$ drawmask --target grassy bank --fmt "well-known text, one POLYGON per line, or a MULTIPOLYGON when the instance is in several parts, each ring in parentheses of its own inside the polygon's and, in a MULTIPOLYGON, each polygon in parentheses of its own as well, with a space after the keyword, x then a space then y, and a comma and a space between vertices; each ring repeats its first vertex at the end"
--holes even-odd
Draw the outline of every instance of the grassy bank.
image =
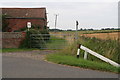
POLYGON ((38 49, 33 49, 21 48, 4 48, 0 51, 2 51, 2 53, 9 52, 16 52, 25 51, 29 51, 36 50, 38 49))
MULTIPOLYGON (((77 49, 77 45, 80 44, 81 44, 94 51, 112 60, 120 64, 120 56, 119 49, 120 43, 116 40, 101 40, 96 38, 92 38, 80 37, 78 41, 79 42, 74 43, 71 45, 66 47, 63 51, 63 53, 66 53, 70 55, 74 55, 72 56, 76 55, 77 49)), ((101 63, 101 60, 89 54, 88 55, 88 60, 95 61, 100 61, 101 63)), ((83 57, 84 53, 84 52, 82 49, 80 52, 80 57, 83 57)))
POLYGON ((102 62, 91 61, 87 60, 83 60, 83 58, 78 59, 74 56, 69 55, 61 53, 56 53, 58 54, 50 54, 46 56, 46 58, 49 62, 50 61, 60 64, 70 65, 71 66, 75 66, 83 68, 87 68, 91 69, 96 70, 108 71, 118 73, 120 69, 120 68, 115 67, 106 63, 102 62))
MULTIPOLYGON (((120 60, 120 55, 119 50, 120 42, 117 40, 102 40, 95 38, 81 37, 80 38, 78 42, 79 43, 85 46, 98 53, 110 59, 115 61, 116 62, 120 63, 119 58, 120 60)), ((98 60, 93 56, 89 55, 88 58, 88 59, 93 60, 98 60)))

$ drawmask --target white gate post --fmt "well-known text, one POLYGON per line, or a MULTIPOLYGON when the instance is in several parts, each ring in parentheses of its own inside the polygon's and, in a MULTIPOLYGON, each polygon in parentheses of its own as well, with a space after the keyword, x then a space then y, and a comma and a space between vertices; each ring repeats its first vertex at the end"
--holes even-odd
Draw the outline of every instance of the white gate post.
POLYGON ((79 44, 78 47, 77 54, 77 58, 79 58, 80 52, 80 48, 81 44, 79 44))
POLYGON ((88 54, 86 50, 85 49, 84 57, 85 61, 87 58, 87 54, 88 54))

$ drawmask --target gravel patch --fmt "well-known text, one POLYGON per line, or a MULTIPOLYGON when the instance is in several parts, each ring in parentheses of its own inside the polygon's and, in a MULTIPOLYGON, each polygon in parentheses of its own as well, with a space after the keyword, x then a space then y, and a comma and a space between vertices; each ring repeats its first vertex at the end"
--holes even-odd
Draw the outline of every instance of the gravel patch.
POLYGON ((16 52, 12 52, 2 53, 2 56, 6 56, 17 57, 22 57, 34 59, 39 60, 43 60, 45 55, 50 54, 57 52, 57 50, 35 50, 31 51, 26 51, 16 52))

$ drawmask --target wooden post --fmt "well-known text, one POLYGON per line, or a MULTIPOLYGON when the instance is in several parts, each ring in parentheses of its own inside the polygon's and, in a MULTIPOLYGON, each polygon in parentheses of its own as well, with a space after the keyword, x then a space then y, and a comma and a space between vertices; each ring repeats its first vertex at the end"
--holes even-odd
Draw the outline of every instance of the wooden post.
POLYGON ((76 22, 76 33, 75 38, 77 42, 78 39, 78 26, 79 24, 77 20, 76 22))

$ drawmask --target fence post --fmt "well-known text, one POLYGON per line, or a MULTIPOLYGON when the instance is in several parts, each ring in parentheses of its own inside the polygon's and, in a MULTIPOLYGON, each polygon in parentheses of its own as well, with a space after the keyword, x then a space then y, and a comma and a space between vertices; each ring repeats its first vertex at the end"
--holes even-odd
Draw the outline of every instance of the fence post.
POLYGON ((85 49, 84 57, 85 61, 87 58, 87 54, 88 54, 86 50, 85 49))
POLYGON ((79 44, 77 48, 78 48, 77 53, 77 58, 79 58, 80 52, 80 48, 81 44, 79 44))

